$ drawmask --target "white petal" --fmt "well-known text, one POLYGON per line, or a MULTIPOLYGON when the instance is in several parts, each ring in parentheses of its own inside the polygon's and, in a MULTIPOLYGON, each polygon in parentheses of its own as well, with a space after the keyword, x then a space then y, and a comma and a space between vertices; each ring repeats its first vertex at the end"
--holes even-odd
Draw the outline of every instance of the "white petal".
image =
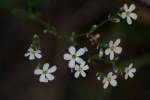
POLYGON ((111 51, 110 48, 107 48, 105 51, 105 55, 109 55, 111 51))
POLYGON ((35 55, 38 59, 42 58, 42 55, 37 53, 35 53, 35 55))
POLYGON ((130 16, 132 19, 136 20, 138 16, 137 15, 136 13, 131 13, 130 16))
POLYGON ((40 69, 35 69, 34 72, 35 75, 39 75, 43 73, 44 72, 40 69))
POLYGON ((28 51, 30 52, 35 51, 31 48, 29 48, 28 51))
POLYGON ((114 74, 111 79, 113 79, 113 80, 117 78, 116 74, 115 76, 114 74))
POLYGON ((77 56, 81 56, 85 53, 85 49, 84 48, 80 48, 77 52, 76 54, 77 56))
POLYGON ((129 66, 129 70, 130 69, 133 67, 133 63, 132 62, 129 66))
POLYGON ((133 73, 137 72, 136 71, 135 67, 134 69, 133 67, 130 71, 133 73))
POLYGON ((114 50, 115 53, 120 54, 122 51, 122 47, 116 47, 114 50))
POLYGON ((56 71, 57 69, 57 67, 56 66, 52 66, 52 67, 48 69, 48 73, 52 73, 56 71))
POLYGON ((73 59, 74 60, 70 60, 69 63, 69 68, 74 68, 75 66, 75 60, 73 59))
POLYGON ((67 60, 71 60, 72 58, 73 57, 69 54, 64 54, 64 59, 67 60))
POLYGON ((134 74, 130 72, 129 74, 130 78, 133 78, 134 76, 134 74))
POLYGON ((103 86, 104 90, 105 89, 108 87, 109 83, 110 82, 106 81, 103 86))
POLYGON ((110 53, 110 60, 113 60, 114 58, 114 52, 112 50, 110 53))
POLYGON ((26 57, 30 55, 30 53, 26 53, 25 52, 24 57, 26 57))
POLYGON ((136 8, 135 4, 131 4, 128 10, 130 12, 134 11, 136 8))
POLYGON ((80 69, 79 65, 76 65, 75 68, 76 72, 77 71, 80 69))
POLYGON ((114 44, 114 46, 118 46, 120 44, 121 40, 119 39, 117 39, 114 44))
POLYGON ((126 12, 128 11, 128 5, 126 4, 125 3, 123 7, 126 12))
POLYGON ((47 79, 51 81, 54 80, 54 76, 51 74, 46 74, 47 79))
POLYGON ((130 26, 132 23, 132 21, 130 17, 128 15, 127 18, 127 22, 130 26))
POLYGON ((112 40, 111 42, 110 40, 109 45, 109 47, 112 47, 114 45, 112 40))
POLYGON ((109 72, 107 76, 107 77, 111 78, 109 77, 112 77, 113 73, 111 72, 109 72))
POLYGON ((83 70, 88 70, 89 68, 88 64, 87 66, 86 64, 83 68, 83 70))
POLYGON ((36 53, 41 53, 43 51, 40 50, 36 50, 36 53))
POLYGON ((111 80, 110 83, 112 86, 117 86, 117 81, 115 80, 111 80))
POLYGON ((74 46, 70 46, 68 50, 69 50, 70 53, 74 55, 76 52, 76 50, 74 46))
POLYGON ((45 71, 48 70, 49 66, 48 62, 47 64, 46 62, 43 66, 43 70, 45 71))
POLYGON ((80 74, 79 70, 78 72, 77 70, 74 75, 75 78, 78 78, 80 74))
POLYGON ((83 71, 81 71, 81 75, 84 77, 86 77, 86 73, 83 71))
POLYGON ((125 80, 129 79, 128 78, 128 74, 125 74, 125 80))
POLYGON ((84 62, 84 60, 79 57, 78 57, 74 60, 79 64, 85 63, 84 62))
POLYGON ((127 15, 126 12, 122 12, 124 13, 121 13, 121 18, 124 19, 128 16, 127 15))
POLYGON ((29 60, 34 60, 35 58, 34 54, 30 54, 29 56, 29 60))
POLYGON ((48 78, 47 80, 44 74, 42 74, 39 79, 40 82, 48 82, 48 78))

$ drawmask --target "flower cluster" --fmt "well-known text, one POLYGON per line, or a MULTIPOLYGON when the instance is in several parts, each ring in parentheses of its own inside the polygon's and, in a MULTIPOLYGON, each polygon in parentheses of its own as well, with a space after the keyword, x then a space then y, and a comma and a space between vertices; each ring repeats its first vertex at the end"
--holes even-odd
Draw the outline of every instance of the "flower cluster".
MULTIPOLYGON (((128 8, 128 4, 124 4, 120 9, 115 16, 109 16, 108 19, 101 24, 92 26, 87 33, 82 34, 78 35, 74 31, 70 37, 68 35, 68 39, 65 35, 65 40, 66 39, 74 44, 78 44, 75 41, 76 38, 85 37, 87 41, 91 43, 92 47, 96 46, 98 48, 93 48, 98 51, 92 53, 88 52, 88 48, 87 47, 83 47, 78 49, 74 46, 70 46, 68 49, 68 53, 64 53, 63 55, 63 59, 67 61, 69 69, 71 69, 71 72, 73 72, 75 78, 83 77, 83 78, 87 76, 86 70, 87 72, 90 68, 95 67, 95 61, 105 61, 110 64, 113 70, 107 73, 103 73, 99 70, 96 69, 98 68, 94 68, 97 74, 96 75, 98 81, 102 81, 103 87, 105 89, 110 85, 114 87, 117 86, 118 80, 117 82, 117 78, 121 76, 122 77, 126 80, 129 78, 133 78, 137 68, 133 68, 133 63, 129 64, 129 66, 124 68, 119 67, 123 65, 119 64, 118 63, 119 55, 121 54, 123 50, 121 46, 120 47, 121 39, 119 38, 114 41, 110 40, 108 43, 100 40, 101 36, 99 33, 95 32, 100 26, 104 24, 108 21, 119 23, 120 22, 120 18, 125 19, 126 19, 128 25, 132 25, 132 19, 135 20, 138 18, 137 14, 133 12, 136 8, 135 4, 131 4, 128 8), (84 56, 87 52, 88 56, 84 56)), ((27 53, 24 54, 24 56, 29 58, 29 60, 38 60, 38 64, 34 71, 34 74, 39 76, 39 81, 47 83, 47 82, 52 81, 56 78, 53 74, 57 69, 56 65, 49 67, 51 66, 47 63, 39 63, 42 57, 42 52, 40 46, 40 40, 39 36, 35 34, 33 37, 33 40, 29 48, 27 53)), ((54 30, 44 29, 43 33, 46 34, 54 32, 53 35, 57 36, 57 32, 55 32, 55 28, 50 27, 54 30)), ((59 39, 63 38, 64 36, 60 36, 61 34, 58 35, 59 39)), ((47 26, 49 24, 46 24, 46 28, 47 26)))
POLYGON ((78 78, 81 73, 82 77, 85 77, 86 75, 86 73, 84 71, 89 69, 89 66, 85 64, 86 62, 80 57, 85 54, 86 51, 87 53, 88 49, 86 47, 82 48, 80 48, 80 49, 76 51, 76 48, 74 46, 70 46, 68 49, 69 53, 65 53, 64 55, 64 59, 70 62, 68 64, 69 68, 71 68, 71 70, 75 70, 76 72, 74 76, 76 77, 74 78, 78 78))

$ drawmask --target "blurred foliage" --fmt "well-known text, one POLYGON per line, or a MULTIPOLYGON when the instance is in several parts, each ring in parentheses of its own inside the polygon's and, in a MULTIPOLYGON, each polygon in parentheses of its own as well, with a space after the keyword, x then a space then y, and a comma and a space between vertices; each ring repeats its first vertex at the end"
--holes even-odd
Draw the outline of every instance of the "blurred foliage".
POLYGON ((8 10, 12 9, 15 3, 15 0, 0 0, 0 9, 4 10, 8 10))

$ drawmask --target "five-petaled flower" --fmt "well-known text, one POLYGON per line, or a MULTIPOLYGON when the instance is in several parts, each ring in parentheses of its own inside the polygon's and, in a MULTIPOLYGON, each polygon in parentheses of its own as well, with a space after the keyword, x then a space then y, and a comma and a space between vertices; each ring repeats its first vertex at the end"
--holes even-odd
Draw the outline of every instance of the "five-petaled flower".
POLYGON ((105 90, 107 88, 110 83, 113 87, 117 86, 117 80, 116 82, 117 76, 115 74, 114 76, 112 72, 110 72, 106 75, 108 76, 106 78, 105 76, 102 82, 104 84, 103 87, 105 90))
POLYGON ((55 77, 51 74, 54 73, 57 69, 57 67, 55 66, 51 66, 53 67, 49 68, 49 64, 47 63, 46 62, 43 66, 43 69, 38 68, 34 70, 34 74, 36 75, 40 75, 39 80, 41 82, 46 82, 54 80, 55 77))
POLYGON ((29 60, 34 60, 36 58, 40 59, 41 57, 42 59, 41 50, 37 49, 38 50, 34 50, 34 49, 30 47, 28 50, 27 54, 26 52, 24 56, 26 57, 29 56, 29 60))
POLYGON ((109 44, 109 48, 106 49, 105 52, 106 55, 110 55, 110 60, 113 60, 114 58, 114 53, 119 54, 122 52, 122 47, 118 46, 120 43, 120 39, 117 39, 113 44, 113 41, 110 41, 109 44))
POLYGON ((69 52, 70 53, 65 53, 64 55, 64 59, 67 60, 69 60, 69 68, 74 68, 76 63, 81 64, 83 62, 85 61, 81 58, 79 57, 83 55, 84 55, 85 52, 87 52, 86 47, 82 48, 80 48, 77 52, 76 49, 74 46, 70 46, 68 50, 69 52))
POLYGON ((128 9, 128 5, 127 4, 123 4, 125 5, 121 8, 121 10, 125 11, 121 13, 121 18, 124 19, 126 18, 128 24, 131 25, 132 23, 132 19, 136 20, 138 16, 137 15, 137 14, 133 12, 136 8, 137 7, 133 4, 130 5, 128 9))
POLYGON ((77 63, 75 66, 75 71, 76 71, 74 75, 76 79, 77 78, 80 76, 80 73, 82 77, 86 77, 86 73, 83 71, 89 70, 89 66, 84 63, 86 62, 83 62, 83 63, 79 65, 77 63))
POLYGON ((133 63, 131 63, 128 68, 127 66, 125 69, 125 78, 127 81, 128 77, 133 78, 134 76, 135 71, 136 73, 136 68, 131 68, 133 67, 133 63))

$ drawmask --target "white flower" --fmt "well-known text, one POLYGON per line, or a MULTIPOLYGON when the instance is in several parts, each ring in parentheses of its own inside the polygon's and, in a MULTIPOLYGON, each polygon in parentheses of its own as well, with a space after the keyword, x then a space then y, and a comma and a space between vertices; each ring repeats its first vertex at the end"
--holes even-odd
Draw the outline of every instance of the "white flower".
POLYGON ((133 78, 134 76, 135 71, 136 73, 136 69, 135 68, 131 68, 133 67, 133 63, 131 63, 128 68, 127 66, 125 69, 125 78, 127 81, 128 77, 133 78))
POLYGON ((105 76, 102 82, 104 84, 103 87, 105 90, 107 88, 110 83, 113 87, 117 86, 117 80, 116 82, 117 76, 115 74, 114 76, 112 72, 110 72, 106 75, 108 76, 106 78, 105 76))
POLYGON ((121 18, 124 19, 126 18, 128 24, 131 25, 132 23, 132 19, 136 20, 138 16, 136 15, 138 14, 132 12, 136 9, 136 6, 133 4, 130 5, 128 9, 128 5, 127 4, 123 4, 125 5, 122 7, 123 8, 121 9, 125 11, 121 13, 121 18))
POLYGON ((47 63, 46 62, 43 66, 43 69, 40 69, 38 68, 34 70, 34 74, 36 75, 40 75, 39 81, 42 82, 46 82, 54 80, 55 77, 51 74, 54 73, 57 69, 57 67, 55 66, 51 66, 53 67, 49 68, 49 64, 47 63))
POLYGON ((114 53, 119 54, 122 52, 122 47, 118 46, 120 43, 120 39, 117 39, 113 44, 113 41, 110 41, 109 44, 109 48, 106 49, 105 52, 106 55, 110 55, 110 60, 113 60, 114 58, 114 53))
POLYGON ((86 63, 84 61, 83 63, 79 65, 75 65, 75 71, 76 71, 74 75, 76 79, 77 78, 80 76, 80 73, 82 77, 86 77, 86 73, 83 71, 89 70, 89 66, 84 64, 86 63))
POLYGON ((99 54, 98 53, 99 58, 102 58, 104 54, 103 49, 100 49, 99 54))
POLYGON ((34 60, 36 58, 40 59, 41 57, 42 59, 41 50, 34 50, 33 48, 29 48, 27 54, 26 52, 24 56, 26 57, 29 56, 29 60, 34 60))
POLYGON ((69 68, 74 68, 75 66, 76 61, 79 65, 80 64, 85 61, 81 58, 79 57, 82 56, 86 51, 87 53, 87 49, 84 47, 85 48, 80 48, 77 52, 76 49, 74 46, 70 46, 68 50, 69 52, 70 53, 65 53, 64 55, 64 59, 69 61, 69 68))

